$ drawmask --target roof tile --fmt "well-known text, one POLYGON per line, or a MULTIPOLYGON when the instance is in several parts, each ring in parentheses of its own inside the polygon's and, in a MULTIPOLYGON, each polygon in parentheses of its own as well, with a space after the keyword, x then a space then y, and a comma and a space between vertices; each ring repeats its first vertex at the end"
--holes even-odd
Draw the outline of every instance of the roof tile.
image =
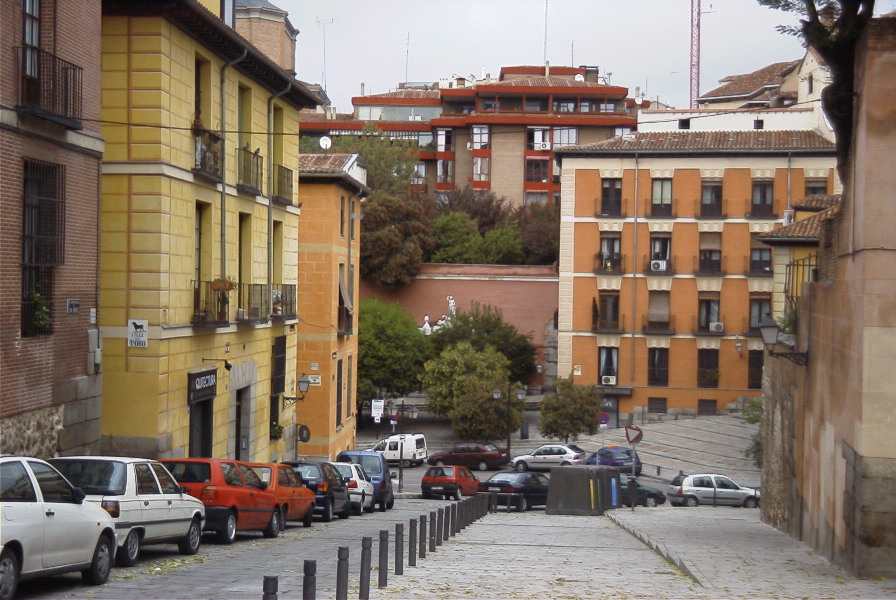
POLYGON ((809 217, 798 220, 788 225, 778 227, 767 233, 757 236, 757 238, 768 243, 794 241, 817 241, 821 238, 824 222, 836 217, 840 209, 839 204, 834 204, 828 208, 809 217))
POLYGON ((747 96, 759 92, 766 86, 772 85, 779 86, 783 81, 784 77, 800 64, 801 60, 797 60, 773 63, 750 73, 737 75, 729 75, 721 80, 722 85, 700 96, 701 101, 732 96, 747 96))
POLYGON ((839 203, 841 199, 841 194, 835 194, 833 195, 814 195, 808 196, 801 200, 794 203, 792 208, 802 211, 806 211, 819 212, 827 209, 839 203))
POLYGON ((299 173, 338 174, 343 174, 345 168, 354 155, 345 153, 334 153, 330 154, 299 154, 299 173))
POLYGON ((620 136, 592 144, 565 147, 557 150, 558 153, 573 154, 609 154, 643 152, 654 152, 669 153, 684 152, 705 153, 715 151, 772 151, 805 150, 834 151, 834 144, 816 132, 804 130, 782 131, 753 130, 749 131, 699 131, 645 132, 624 136, 620 136))

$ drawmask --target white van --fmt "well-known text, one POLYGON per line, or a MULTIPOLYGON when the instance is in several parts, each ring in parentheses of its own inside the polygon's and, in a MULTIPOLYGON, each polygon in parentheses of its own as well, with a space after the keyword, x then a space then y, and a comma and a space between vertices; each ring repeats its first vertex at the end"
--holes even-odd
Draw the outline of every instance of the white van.
POLYGON ((428 459, 428 453, 425 436, 419 433, 410 433, 408 434, 395 434, 381 440, 368 450, 381 453, 386 461, 390 463, 397 463, 401 460, 403 466, 420 465, 428 459))

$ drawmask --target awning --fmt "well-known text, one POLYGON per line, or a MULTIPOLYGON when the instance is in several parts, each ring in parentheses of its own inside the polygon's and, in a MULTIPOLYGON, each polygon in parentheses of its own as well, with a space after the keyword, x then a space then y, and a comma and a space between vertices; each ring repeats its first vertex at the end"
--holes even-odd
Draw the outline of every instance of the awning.
POLYGON ((701 251, 702 250, 721 250, 721 233, 701 233, 699 241, 701 251))
POLYGON ((344 306, 350 313, 353 312, 352 299, 350 294, 346 290, 344 281, 340 278, 339 285, 339 301, 340 305, 344 306))
POLYGON ((648 321, 662 323, 669 321, 670 309, 670 295, 668 292, 653 291, 649 292, 648 311, 648 321))

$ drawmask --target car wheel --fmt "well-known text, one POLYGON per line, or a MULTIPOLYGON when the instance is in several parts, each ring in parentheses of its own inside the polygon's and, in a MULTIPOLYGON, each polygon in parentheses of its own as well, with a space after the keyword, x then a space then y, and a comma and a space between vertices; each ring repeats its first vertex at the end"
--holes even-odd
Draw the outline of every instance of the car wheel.
POLYGON ((199 518, 194 518, 191 522, 186 535, 178 545, 180 553, 186 555, 193 555, 198 552, 201 542, 201 523, 199 518))
POLYGON ((3 550, 0 556, 0 600, 12 600, 15 594, 18 584, 20 567, 17 555, 10 549, 8 548, 3 550))
POLYGON ((322 518, 324 522, 331 522, 333 519, 334 512, 333 499, 328 499, 322 518))
POLYGON ((312 527, 313 521, 313 506, 309 506, 302 520, 303 526, 307 528, 312 527))
POLYGON ((386 504, 386 508, 390 510, 394 507, 394 501, 395 503, 394 496, 392 496, 387 502, 386 504))
POLYGON ((528 466, 525 461, 518 461, 514 466, 515 470, 519 472, 523 472, 527 470, 528 466))
POLYGON ((217 535, 217 540, 222 544, 228 545, 233 543, 236 539, 237 523, 236 515, 232 510, 227 513, 224 527, 217 535))
POLYGON ((271 538, 275 538, 279 536, 280 532, 281 513, 279 507, 276 507, 272 512, 271 518, 267 526, 263 531, 264 537, 271 538))
POLYGON ((656 507, 657 503, 656 498, 652 496, 648 496, 645 501, 645 506, 650 507, 656 507))
POLYGON ((122 567, 128 567, 132 566, 136 563, 140 553, 140 532, 136 530, 131 530, 125 540, 123 545, 116 554, 117 564, 122 567))
POLYGON ((697 498, 692 496, 688 496, 685 501, 685 505, 689 507, 695 507, 699 505, 699 502, 697 498))
POLYGON ((363 509, 365 501, 365 495, 363 491, 362 493, 360 501, 360 502, 357 506, 357 508, 355 512, 356 516, 362 516, 364 511, 363 509))
POLYGON ((757 505, 756 499, 752 497, 747 497, 743 504, 744 508, 755 508, 757 505))
POLYGON ((489 468, 488 467, 487 463, 483 461, 479 463, 478 468, 479 471, 485 471, 489 468))
POLYGON ((523 512, 528 510, 528 503, 525 497, 526 496, 520 496, 520 497, 517 504, 517 512, 523 512))
POLYGON ((90 567, 82 572, 82 577, 88 584, 95 585, 100 585, 105 583, 108 579, 112 566, 114 554, 114 543, 109 535, 103 534, 98 541, 95 549, 90 567))

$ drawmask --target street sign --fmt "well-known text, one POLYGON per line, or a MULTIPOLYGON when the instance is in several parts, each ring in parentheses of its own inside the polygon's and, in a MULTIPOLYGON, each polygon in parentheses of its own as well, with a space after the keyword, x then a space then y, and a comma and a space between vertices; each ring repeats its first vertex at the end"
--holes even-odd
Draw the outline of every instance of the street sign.
POLYGON ((636 425, 625 425, 625 432, 626 438, 629 444, 633 446, 637 444, 642 440, 643 434, 642 430, 636 425))
POLYGON ((305 425, 300 425, 298 429, 298 438, 300 442, 307 443, 310 439, 310 429, 305 425))
POLYGON ((321 376, 319 375, 306 375, 309 381, 309 385, 314 386, 321 386, 321 376))
POLYGON ((397 420, 393 418, 391 419, 390 420, 390 425, 394 426, 397 425, 397 420))
POLYGON ((371 404, 371 413, 375 420, 379 422, 383 415, 385 403, 385 399, 372 399, 371 404))
POLYGON ((380 416, 375 416, 374 418, 374 422, 377 423, 381 423, 382 419, 380 416))

